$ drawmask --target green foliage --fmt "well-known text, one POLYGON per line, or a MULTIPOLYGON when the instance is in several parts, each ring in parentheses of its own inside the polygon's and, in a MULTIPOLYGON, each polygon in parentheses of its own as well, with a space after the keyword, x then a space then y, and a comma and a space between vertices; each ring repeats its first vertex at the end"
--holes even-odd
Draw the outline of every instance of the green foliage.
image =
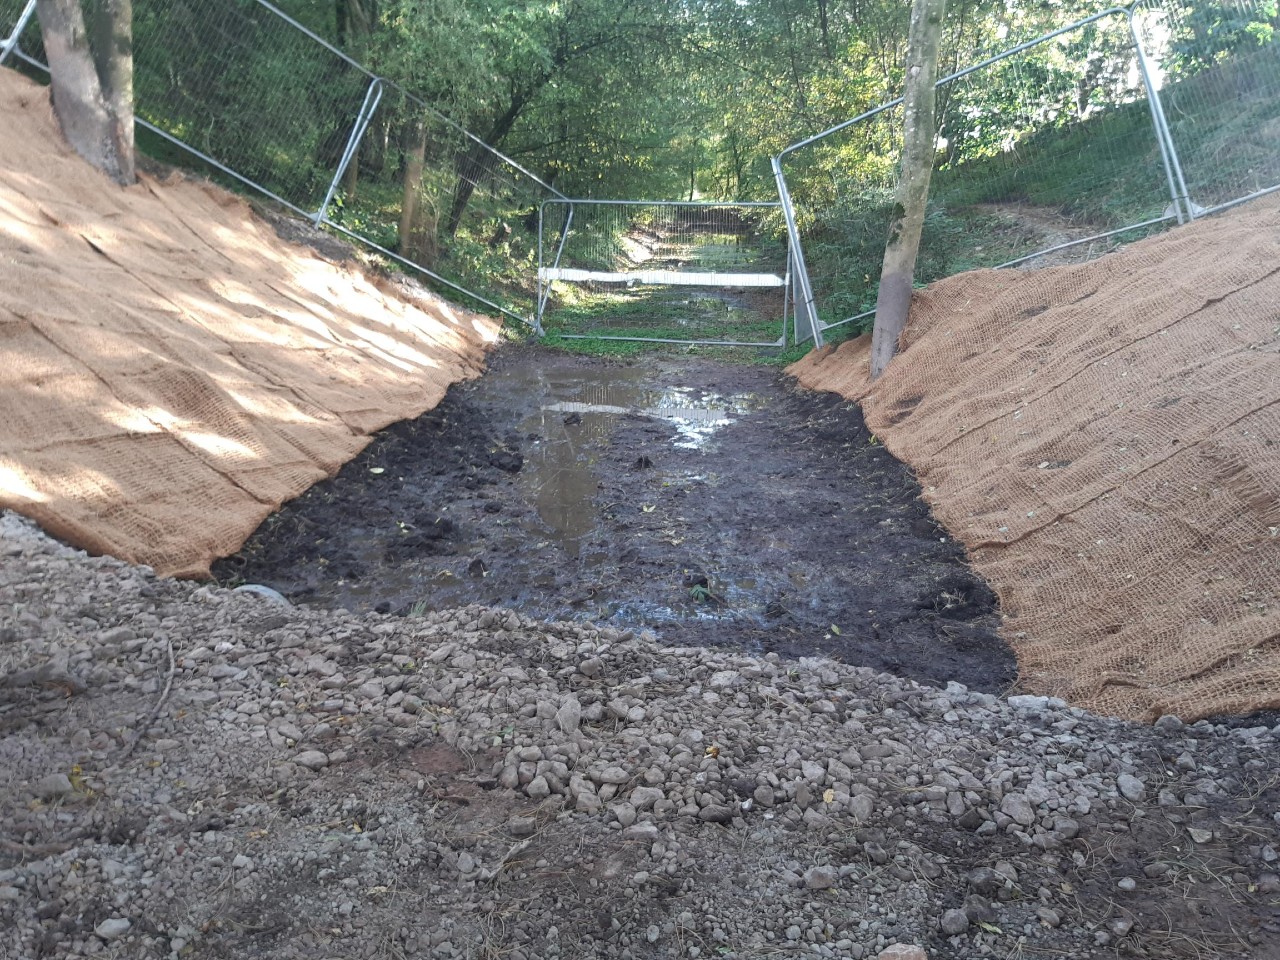
POLYGON ((1203 70, 1234 55, 1251 51, 1276 41, 1280 22, 1280 2, 1276 0, 1257 0, 1251 3, 1174 4, 1176 13, 1170 20, 1174 33, 1172 45, 1176 55, 1176 67, 1189 74, 1203 70))
MULTIPOLYGON (((935 172, 915 276, 920 285, 966 270, 1000 265, 1046 245, 1042 231, 1024 219, 1021 210, 1042 211, 1050 220, 1081 225, 1080 233, 1101 231, 1159 216, 1168 201, 1146 103, 1133 103, 1100 113, 1088 120, 1060 127, 1051 125, 1030 131, 1015 147, 991 156, 944 164, 935 172)), ((881 187, 838 198, 810 230, 806 253, 823 322, 836 322, 874 309, 887 229, 893 217, 891 190, 881 187)), ((869 330, 872 317, 847 325, 854 333, 869 330)))
MULTIPOLYGON (((276 0, 285 13, 419 98, 389 89, 329 212, 337 223, 519 313, 532 313, 538 206, 548 194, 502 165, 442 118, 449 118, 510 155, 568 195, 601 198, 775 199, 769 157, 796 140, 868 110, 900 94, 910 7, 902 0, 564 0, 276 0), (400 236, 406 202, 419 210, 412 236, 400 236), (423 168, 419 184, 412 181, 416 130, 423 168)), ((1160 214, 1167 201, 1127 31, 1117 17, 1071 34, 939 90, 941 142, 917 275, 923 280, 1012 259, 1037 239, 1007 214, 1012 205, 1041 209, 1070 224, 1103 229, 1160 214)), ((137 105, 141 116, 300 208, 315 210, 330 184, 370 78, 250 0, 134 0, 137 105)), ((1280 96, 1274 85, 1280 0, 1206 4, 1173 0, 1169 15, 1153 14, 1175 50, 1163 96, 1187 168, 1242 182, 1274 183, 1280 174, 1273 134, 1280 96)), ((809 262, 825 320, 838 320, 873 308, 901 136, 900 112, 890 110, 788 160, 788 181, 799 206, 809 262)), ((945 27, 943 74, 1101 9, 1103 0, 951 0, 945 27)), ((625 255, 620 227, 611 236, 580 229, 570 240, 570 259, 601 268, 625 255)), ((142 148, 177 160, 174 149, 149 134, 139 136, 142 148)), ((625 301, 570 304, 580 311, 632 309, 625 301)), ((764 222, 765 237, 783 236, 780 217, 764 222)), ((670 324, 656 324, 650 334, 680 334, 670 324)), ((1196 184, 1192 193, 1214 199, 1214 190, 1196 184)))

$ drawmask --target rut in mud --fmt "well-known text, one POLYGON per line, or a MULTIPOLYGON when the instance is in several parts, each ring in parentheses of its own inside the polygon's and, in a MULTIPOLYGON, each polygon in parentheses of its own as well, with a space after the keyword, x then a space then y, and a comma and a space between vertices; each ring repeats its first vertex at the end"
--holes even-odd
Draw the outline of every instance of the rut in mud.
POLYGON ((436 410, 386 430, 354 461, 270 518, 238 553, 214 566, 220 580, 264 583, 305 604, 408 614, 471 603, 506 606, 545 620, 586 620, 624 628, 651 628, 670 645, 717 644, 793 656, 820 654, 935 684, 955 680, 985 691, 1006 690, 1016 677, 1014 657, 998 637, 995 597, 967 566, 962 549, 932 520, 913 475, 869 434, 856 407, 836 397, 799 391, 772 369, 670 355, 624 363, 574 357, 539 348, 513 347, 499 352, 481 380, 454 387, 436 410))

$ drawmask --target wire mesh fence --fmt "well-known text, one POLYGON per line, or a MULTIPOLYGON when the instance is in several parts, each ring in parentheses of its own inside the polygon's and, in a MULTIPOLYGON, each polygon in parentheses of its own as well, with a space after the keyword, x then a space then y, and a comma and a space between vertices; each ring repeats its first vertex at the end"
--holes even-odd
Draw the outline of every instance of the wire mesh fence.
POLYGON ((1214 210, 1280 188, 1280 10, 1274 0, 1222 0, 1214 4, 1143 0, 1133 7, 1134 30, 1152 65, 1153 83, 1179 164, 1182 189, 1196 212, 1214 210))
MULTIPOLYGON (((1138 236, 1276 189, 1280 180, 1280 22, 1274 0, 1142 0, 1132 8, 1116 8, 1010 47, 1013 34, 1000 38, 1008 48, 938 81, 938 152, 916 274, 921 283, 977 267, 1035 267, 1089 259, 1138 236)), ((821 343, 823 331, 843 325, 864 329, 872 320, 898 168, 902 121, 901 101, 894 101, 791 147, 775 161, 797 255, 803 329, 821 343)))
MULTIPOLYGON (((1017 23, 956 53, 976 64, 938 82, 939 151, 917 278, 925 282, 973 267, 1056 263, 1095 256, 1134 236, 1280 187, 1280 20, 1274 0, 1141 0, 1130 10, 1114 9, 1044 36, 1024 38, 1017 23)), ((543 203, 564 196, 406 90, 376 75, 265 0, 134 0, 135 86, 140 148, 161 160, 203 163, 205 172, 249 186, 496 310, 536 324, 546 306, 563 306, 554 283, 538 283, 539 249, 565 238, 583 244, 589 229, 616 230, 619 225, 570 224, 586 207, 543 203)), ((901 107, 896 100, 790 148, 774 161, 792 251, 772 250, 770 256, 793 259, 797 331, 819 339, 826 328, 867 323, 874 305, 901 139, 901 107)), ((0 59, 39 72, 44 58, 39 27, 26 0, 0 0, 0 59)))
MULTIPOLYGON (((1016 46, 938 81, 937 89, 938 149, 915 279, 926 283, 969 269, 1018 265, 1034 266, 1086 259, 1111 250, 1120 239, 1177 219, 1169 178, 1125 12, 1112 11, 1016 46)), ((790 149, 783 157, 813 298, 813 321, 818 333, 846 324, 864 326, 873 318, 884 246, 892 216, 902 137, 903 106, 895 99, 840 128, 790 149)))
MULTIPOLYGON (((384 80, 264 0, 134 0, 134 84, 139 148, 157 159, 190 166, 193 155, 205 172, 252 188, 296 211, 365 243, 437 283, 529 323, 535 314, 537 214, 541 201, 559 195, 546 184, 400 86, 384 80)), ((44 53, 38 22, 33 16, 17 36, 8 60, 42 72, 44 53)), ((22 0, 0 0, 0 37, 8 37, 28 5, 22 0)))
POLYGON ((782 346, 785 336, 788 265, 787 247, 765 223, 777 218, 778 204, 557 200, 542 206, 539 273, 539 328, 560 337, 641 340, 677 343, 709 343, 751 346, 782 346))
POLYGON ((544 200, 558 196, 552 189, 403 88, 388 84, 357 152, 327 210, 326 221, 446 279, 481 293, 501 307, 532 323, 535 312, 538 209, 544 200))

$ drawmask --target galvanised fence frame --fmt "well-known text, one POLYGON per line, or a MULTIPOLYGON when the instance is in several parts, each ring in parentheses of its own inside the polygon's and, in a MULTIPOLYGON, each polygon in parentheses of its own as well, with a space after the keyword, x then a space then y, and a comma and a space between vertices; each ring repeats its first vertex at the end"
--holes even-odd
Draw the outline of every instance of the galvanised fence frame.
MULTIPOLYGON (((1058 251, 1172 223, 1181 224, 1280 189, 1280 177, 1269 167, 1259 178, 1218 185, 1218 194, 1206 206, 1196 203, 1183 166, 1180 149, 1190 137, 1168 119, 1165 101, 1175 94, 1181 79, 1174 64, 1169 22, 1193 8, 1250 6, 1254 0, 1225 0, 1215 5, 1179 0, 1141 0, 1129 7, 1114 7, 1015 46, 938 80, 938 91, 1024 53, 1095 24, 1122 19, 1129 36, 1160 159, 1163 188, 1169 202, 1163 213, 1023 254, 994 267, 1012 267, 1058 251)), ((903 103, 898 97, 786 148, 771 161, 790 242, 796 339, 822 345, 827 330, 874 316, 874 309, 832 319, 822 319, 806 255, 802 210, 793 198, 786 172, 786 161, 840 134, 870 122, 903 103)), ((1253 55, 1265 63, 1250 68, 1263 76, 1261 96, 1280 95, 1280 39, 1276 39, 1253 55)), ((1230 101, 1209 93, 1201 96, 1208 109, 1229 110, 1230 101)))
MULTIPOLYGON (((674 269, 660 271, 661 276, 647 276, 647 266, 612 262, 604 272, 597 263, 576 262, 572 251, 565 252, 571 237, 590 232, 592 215, 604 212, 606 221, 612 211, 614 229, 621 232, 632 214, 652 216, 657 210, 669 213, 678 220, 681 214, 714 218, 714 214, 748 217, 781 210, 779 201, 699 201, 575 199, 550 199, 542 204, 539 213, 537 329, 542 334, 554 283, 569 282, 640 286, 652 309, 641 325, 663 325, 662 294, 680 288, 696 291, 777 288, 784 294, 779 312, 759 319, 778 322, 778 336, 765 339, 744 339, 734 324, 717 322, 705 326, 705 335, 665 336, 631 332, 603 310, 590 326, 555 332, 561 339, 589 339, 688 345, 783 348, 787 343, 787 328, 791 306, 791 253, 787 249, 783 274, 758 272, 766 266, 760 257, 738 258, 731 264, 700 261, 695 250, 674 269)), ((704 224, 712 235, 718 232, 716 223, 704 224)), ((698 230, 690 229, 687 240, 698 236, 698 230)), ((688 315, 684 322, 696 326, 688 315)))
MULTIPOLYGON (((233 60, 254 41, 271 50, 292 44, 322 86, 337 88, 350 103, 328 105, 331 115, 309 119, 336 129, 340 143, 320 181, 274 189, 260 171, 268 161, 231 149, 236 129, 197 130, 177 105, 160 96, 158 104, 139 99, 138 125, 218 171, 322 226, 328 227, 490 309, 541 330, 540 319, 546 309, 549 285, 539 283, 537 292, 515 297, 476 271, 442 275, 434 258, 405 252, 403 238, 387 221, 375 226, 348 217, 341 208, 343 179, 368 141, 371 127, 389 114, 391 100, 419 117, 436 146, 435 169, 454 175, 464 208, 473 191, 505 196, 507 209, 522 208, 537 234, 537 264, 530 244, 519 259, 508 246, 509 268, 517 283, 532 291, 543 255, 543 204, 550 199, 570 206, 567 221, 559 227, 558 253, 572 225, 572 203, 568 197, 401 86, 379 76, 265 0, 192 0, 174 6, 165 21, 180 7, 204 28, 216 31, 226 45, 217 54, 233 60)), ((1173 223, 1183 223, 1280 189, 1280 165, 1271 162, 1224 164, 1219 153, 1197 149, 1198 126, 1239 106, 1247 88, 1252 101, 1280 98, 1280 38, 1243 57, 1230 57, 1186 81, 1171 39, 1180 22, 1209 10, 1230 11, 1257 7, 1258 0, 1138 0, 1133 6, 1111 8, 1006 50, 938 80, 939 91, 1091 25, 1121 19, 1126 27, 1159 155, 1161 186, 1169 201, 1161 215, 1143 217, 1087 236, 1028 252, 995 266, 1013 266, 1060 250, 1173 223)), ((876 121, 902 104, 898 97, 787 148, 771 161, 787 236, 786 306, 796 342, 822 343, 825 330, 867 318, 874 310, 822 319, 806 254, 804 227, 785 172, 787 162, 845 132, 876 121)), ((36 0, 0 0, 0 27, 14 23, 0 43, 0 66, 11 58, 47 72, 39 56, 41 44, 34 18, 36 0)), ((288 143, 290 118, 262 118, 247 111, 236 116, 233 128, 271 122, 278 143, 288 143)), ((455 215, 444 243, 458 242, 455 215)), ((1279 151, 1263 142, 1253 148, 1274 157, 1279 151)), ((240 82, 237 63, 220 64, 240 82)))
MULTIPOLYGON (((293 44, 316 74, 355 93, 342 112, 352 118, 346 128, 339 112, 319 120, 338 129, 342 146, 333 159, 331 173, 320 184, 273 189, 253 170, 255 158, 229 159, 236 130, 223 128, 204 136, 197 145, 170 101, 137 103, 136 124, 214 169, 308 219, 363 244, 378 253, 491 310, 536 328, 537 304, 530 296, 524 304, 496 289, 486 289, 482 278, 446 277, 422 259, 393 249, 376 238, 389 231, 385 223, 378 232, 366 224, 346 224, 336 209, 341 186, 379 112, 394 96, 403 111, 411 111, 429 131, 422 136, 437 145, 437 168, 453 177, 467 195, 459 206, 465 208, 473 193, 503 188, 533 215, 543 200, 565 196, 510 157, 491 146, 400 85, 377 75, 266 0, 194 0, 186 6, 204 28, 220 34, 230 58, 238 52, 253 53, 254 42, 269 50, 293 44)), ((35 18, 36 0, 26 0, 11 29, 0 43, 0 66, 11 57, 47 74, 48 67, 37 53, 43 48, 35 18)), ((226 83, 246 84, 240 63, 224 63, 226 83)), ((0 29, 4 29, 6 6, 12 7, 15 0, 0 0, 0 29)), ((270 123, 287 132, 289 118, 265 118, 270 123)), ((240 123, 264 123, 264 117, 238 116, 240 123)), ((140 59, 135 47, 135 69, 140 59)))

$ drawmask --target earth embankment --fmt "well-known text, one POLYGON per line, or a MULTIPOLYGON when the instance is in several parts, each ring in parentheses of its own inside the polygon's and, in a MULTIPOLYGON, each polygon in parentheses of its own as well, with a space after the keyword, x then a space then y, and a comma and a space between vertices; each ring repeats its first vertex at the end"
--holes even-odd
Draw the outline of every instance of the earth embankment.
POLYGON ((0 111, 7 127, 0 141, 0 385, 0 505, 31 516, 50 532, 86 550, 152 566, 162 575, 205 576, 213 559, 233 552, 269 513, 354 457, 380 428, 434 407, 451 383, 479 374, 497 325, 412 288, 321 257, 311 248, 283 241, 244 201, 208 183, 177 176, 119 189, 78 158, 61 138, 44 88, 10 71, 0 71, 0 111))
POLYGON ((1104 713, 1149 720, 1170 712, 1187 719, 1280 706, 1280 298, 1280 201, 1273 197, 1138 243, 1098 261, 1028 273, 982 271, 956 276, 917 292, 901 352, 878 383, 869 383, 866 338, 814 353, 789 368, 803 385, 861 401, 869 427, 918 473, 936 517, 967 545, 975 567, 1000 595, 1006 639, 1017 654, 1024 686, 1104 713))

